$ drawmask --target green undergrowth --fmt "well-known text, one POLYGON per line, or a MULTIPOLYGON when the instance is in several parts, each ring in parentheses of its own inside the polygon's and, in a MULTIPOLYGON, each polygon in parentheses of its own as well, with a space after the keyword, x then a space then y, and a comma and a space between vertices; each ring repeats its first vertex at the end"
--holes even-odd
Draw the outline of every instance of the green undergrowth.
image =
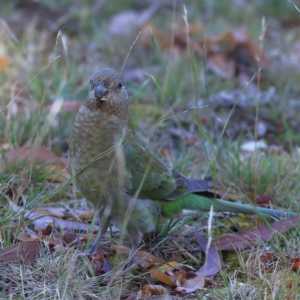
MULTIPOLYGON (((294 100, 299 98, 299 71, 290 63, 285 61, 286 52, 298 38, 295 29, 279 25, 295 13, 287 1, 267 1, 269 5, 256 2, 240 6, 239 1, 227 3, 207 1, 186 3, 189 21, 205 24, 205 36, 214 36, 237 27, 244 27, 258 44, 262 18, 264 14, 270 27, 263 43, 271 62, 266 68, 269 80, 262 91, 274 86, 276 95, 271 103, 264 104, 264 97, 252 96, 250 105, 242 109, 234 104, 224 109, 223 102, 217 108, 211 102, 212 97, 223 91, 230 94, 239 89, 238 103, 242 96, 248 97, 247 85, 240 88, 238 78, 222 79, 207 69, 206 57, 195 56, 192 52, 169 54, 161 49, 156 40, 147 48, 135 44, 124 68, 124 73, 141 68, 145 73, 140 80, 127 81, 130 98, 129 108, 132 125, 146 147, 166 164, 189 177, 206 178, 223 198, 246 203, 260 204, 290 211, 299 211, 300 180, 298 107, 294 100), (263 138, 255 138, 255 123, 243 122, 250 116, 268 122, 272 131, 263 138), (245 151, 242 147, 246 141, 265 140, 267 145, 263 150, 245 151)), ((91 209, 76 193, 74 186, 47 180, 47 164, 38 170, 34 168, 27 169, 26 164, 9 165, 4 155, 7 150, 28 146, 45 146, 61 157, 67 157, 67 141, 76 111, 59 110, 51 114, 48 108, 53 103, 85 100, 89 78, 94 71, 109 66, 120 70, 137 33, 125 39, 108 35, 104 26, 113 15, 122 10, 146 8, 152 1, 143 4, 134 0, 116 3, 107 1, 98 5, 94 1, 88 5, 83 1, 65 0, 56 5, 73 17, 63 30, 63 35, 53 32, 44 24, 40 28, 28 19, 21 34, 14 32, 15 27, 2 27, 0 44, 5 46, 4 56, 9 58, 8 68, 0 72, 0 109, 2 113, 0 120, 1 171, 0 176, 0 244, 1 250, 17 242, 16 236, 27 229, 33 229, 33 223, 25 216, 31 209, 43 205, 91 209), (10 202, 12 198, 17 206, 26 203, 23 211, 14 211, 10 202)), ((0 297, 5 299, 11 297, 28 299, 122 299, 121 295, 141 289, 144 284, 158 284, 149 274, 149 270, 138 271, 125 277, 108 275, 96 276, 84 257, 82 247, 62 247, 58 252, 42 254, 40 258, 27 264, 1 264, 0 297)), ((222 252, 223 269, 215 278, 217 286, 193 293, 195 299, 296 299, 298 292, 298 273, 291 270, 293 258, 299 257, 299 229, 296 225, 292 230, 261 243, 250 249, 222 252), (267 265, 261 263, 261 256, 270 252, 272 259, 267 265)), ((167 261, 177 258, 195 272, 205 260, 202 251, 192 252, 198 262, 183 254, 182 249, 198 248, 192 232, 196 231, 207 237, 207 213, 172 220, 163 227, 160 234, 146 237, 142 248, 167 261)), ((265 221, 258 217, 219 214, 214 217, 213 238, 272 223, 272 218, 265 221)), ((182 3, 167 2, 153 20, 162 33, 170 34, 173 20, 182 23, 182 3)), ((10 2, 3 11, 8 15, 13 14, 18 8, 10 2)), ((46 1, 41 1, 41 7, 53 7, 46 1)), ((118 233, 112 233, 113 242, 118 242, 118 233)), ((111 237, 107 234, 104 242, 109 242, 111 237)))

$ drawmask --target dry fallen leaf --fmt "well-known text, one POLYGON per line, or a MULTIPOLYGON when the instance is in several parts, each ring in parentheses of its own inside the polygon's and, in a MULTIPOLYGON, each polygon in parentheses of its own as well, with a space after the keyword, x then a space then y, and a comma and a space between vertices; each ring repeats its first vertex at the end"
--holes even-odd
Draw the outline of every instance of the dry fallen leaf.
POLYGON ((8 61, 7 57, 0 57, 0 72, 6 69, 7 69, 8 65, 8 61))
MULTIPOLYGON (((228 30, 215 37, 208 37, 204 39, 202 37, 205 31, 202 25, 196 23, 182 26, 175 25, 173 29, 173 34, 166 37, 162 37, 162 34, 156 34, 155 38, 160 44, 162 50, 169 51, 171 50, 180 57, 180 53, 192 48, 195 54, 207 57, 207 63, 208 69, 215 73, 219 77, 227 79, 231 78, 234 76, 238 77, 240 84, 242 85, 246 79, 247 83, 257 69, 257 65, 263 66, 267 65, 268 62, 262 48, 257 45, 252 39, 247 31, 243 30, 228 30)), ((261 75, 259 80, 264 80, 263 75, 261 75)), ((155 28, 153 24, 150 28, 155 28)), ((151 44, 149 40, 147 44, 151 44)))
POLYGON ((267 62, 265 55, 260 47, 255 44, 250 36, 246 30, 237 30, 228 30, 224 32, 218 36, 214 38, 208 38, 206 44, 208 54, 218 52, 223 53, 236 59, 245 64, 256 64, 257 60, 260 59, 262 64, 267 62))
POLYGON ((75 209, 76 214, 77 212, 77 216, 80 220, 91 221, 93 219, 94 213, 93 211, 76 211, 75 209))
POLYGON ((298 271, 300 268, 300 259, 298 258, 294 258, 293 260, 294 262, 292 266, 292 268, 294 271, 298 271))
POLYGON ((187 293, 191 293, 198 289, 202 289, 204 288, 205 280, 204 275, 198 275, 191 279, 183 280, 183 281, 182 285, 178 286, 176 289, 176 291, 186 291, 187 293))
MULTIPOLYGON (((30 210, 25 212, 24 217, 30 219, 34 225, 34 229, 37 230, 46 229, 48 226, 53 227, 65 229, 68 229, 84 231, 89 231, 91 227, 90 225, 75 221, 65 220, 56 217, 44 215, 42 214, 36 213, 34 209, 31 212, 30 210)), ((11 201, 9 201, 9 204, 11 208, 12 208, 14 212, 20 212, 24 210, 24 206, 19 206, 15 204, 11 201)), ((98 226, 94 225, 94 227, 93 228, 97 230, 98 226)))
POLYGON ((76 220, 92 221, 94 213, 93 211, 81 210, 78 209, 70 210, 65 207, 56 207, 40 206, 35 209, 33 211, 42 215, 51 216, 59 218, 66 219, 72 218, 76 220))
POLYGON ((25 232, 21 232, 23 233, 19 233, 16 237, 16 239, 23 242, 30 241, 37 241, 41 239, 35 234, 34 236, 32 236, 29 234, 25 232))
POLYGON ((141 33, 137 42, 142 46, 150 46, 152 43, 153 45, 153 37, 155 40, 159 40, 160 38, 160 32, 157 27, 153 24, 149 22, 148 22, 142 26, 142 28, 141 33))
POLYGON ((39 257, 40 252, 41 248, 41 242, 39 241, 26 241, 16 244, 12 245, 0 251, 0 262, 11 263, 24 263, 22 262, 33 260, 39 257))
MULTIPOLYGON (((155 265, 160 264, 164 261, 156 257, 150 253, 146 251, 141 250, 137 250, 139 251, 136 251, 135 256, 138 260, 140 264, 142 264, 144 268, 146 268, 152 265, 155 265)), ((128 255, 130 254, 130 250, 129 248, 122 245, 116 245, 112 244, 110 248, 111 248, 112 251, 118 251, 116 252, 120 255, 124 254, 128 255)))
POLYGON ((1 72, 6 69, 7 69, 8 65, 8 57, 6 55, 7 51, 5 45, 6 44, 1 41, 0 44, 0 72, 1 72))
MULTIPOLYGON (((12 150, 8 150, 5 154, 5 158, 9 165, 19 165, 25 162, 25 166, 29 171, 31 167, 40 168, 43 164, 50 163, 44 170, 47 174, 49 171, 48 180, 54 180, 58 182, 63 182, 67 179, 71 177, 68 169, 68 165, 66 161, 58 156, 50 150, 44 147, 28 147, 22 147, 12 150)), ((0 170, 5 170, 6 162, 1 157, 0 162, 0 170)))
POLYGON ((162 286, 160 285, 151 285, 147 284, 143 286, 143 291, 151 292, 150 293, 151 297, 153 295, 164 295, 168 294, 168 290, 162 286))
POLYGON ((105 258, 101 253, 96 254, 98 255, 93 255, 89 256, 89 262, 93 271, 91 275, 94 276, 100 276, 112 270, 112 266, 111 265, 105 258))
POLYGON ((160 267, 159 269, 165 272, 167 275, 172 276, 174 275, 174 271, 177 271, 182 268, 183 265, 180 263, 173 261, 169 262, 167 262, 167 263, 161 266, 160 267))
MULTIPOLYGON (((187 29, 185 24, 181 26, 175 25, 173 27, 173 35, 175 36, 170 35, 161 40, 161 48, 164 50, 169 51, 171 46, 173 50, 174 49, 179 50, 179 52, 187 51, 188 47, 188 43, 190 43, 189 38, 192 37, 203 34, 204 30, 202 25, 197 23, 190 23, 187 29)), ((197 53, 202 52, 201 46, 195 43, 192 43, 193 48, 197 53)))
POLYGON ((161 271, 156 269, 152 269, 151 271, 150 269, 150 275, 155 279, 170 286, 175 287, 176 287, 176 291, 186 291, 187 293, 191 293, 198 289, 200 289, 204 288, 205 280, 205 279, 204 275, 198 275, 193 278, 189 279, 187 279, 185 270, 181 270, 177 272, 172 276, 169 276, 165 274, 161 271))
POLYGON ((165 274, 161 271, 156 269, 151 269, 150 271, 150 275, 155 279, 161 282, 173 287, 177 287, 176 283, 171 279, 171 277, 165 274))
POLYGON ((215 74, 221 78, 228 79, 232 78, 234 74, 235 70, 234 62, 223 54, 221 53, 213 53, 207 57, 207 67, 215 74))
POLYGON ((216 248, 215 245, 210 244, 209 248, 207 250, 207 240, 196 232, 194 232, 194 235, 198 243, 202 249, 205 253, 205 262, 203 266, 195 273, 198 275, 202 275, 206 278, 212 279, 221 269, 222 268, 222 264, 221 259, 219 253, 216 248))
MULTIPOLYGON (((39 207, 35 209, 34 208, 34 212, 42 215, 51 216, 61 218, 66 218, 65 210, 66 210, 65 208, 47 207, 39 207)), ((70 217, 69 215, 68 217, 70 217)))
POLYGON ((257 244, 258 241, 266 241, 270 240, 272 236, 279 233, 283 233, 294 227, 299 221, 299 215, 294 217, 280 220, 281 221, 274 222, 268 225, 263 226, 256 228, 247 230, 233 234, 228 234, 223 236, 218 239, 213 241, 212 244, 219 250, 227 250, 244 249, 250 247, 254 244, 257 244))
POLYGON ((273 254, 271 252, 267 252, 263 254, 259 257, 259 258, 262 263, 265 263, 273 260, 274 258, 273 254))

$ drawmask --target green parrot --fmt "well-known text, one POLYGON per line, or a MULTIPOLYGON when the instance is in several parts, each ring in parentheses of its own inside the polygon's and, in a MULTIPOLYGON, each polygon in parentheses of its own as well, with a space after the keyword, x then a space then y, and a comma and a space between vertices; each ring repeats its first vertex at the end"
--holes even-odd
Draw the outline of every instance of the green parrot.
POLYGON ((110 222, 125 230, 131 241, 132 246, 127 267, 134 263, 134 255, 141 241, 144 234, 154 231, 158 225, 163 223, 166 219, 176 217, 185 209, 197 211, 209 211, 212 206, 214 211, 254 214, 262 214, 277 217, 289 217, 297 215, 296 213, 263 208, 212 198, 209 192, 209 185, 206 181, 189 179, 176 171, 170 169, 145 149, 129 125, 127 88, 124 78, 113 69, 105 68, 93 74, 90 80, 87 98, 76 116, 70 136, 68 153, 70 166, 75 185, 84 198, 93 204, 99 216, 100 223, 98 235, 92 244, 89 253, 97 253, 101 247, 101 240, 110 222))

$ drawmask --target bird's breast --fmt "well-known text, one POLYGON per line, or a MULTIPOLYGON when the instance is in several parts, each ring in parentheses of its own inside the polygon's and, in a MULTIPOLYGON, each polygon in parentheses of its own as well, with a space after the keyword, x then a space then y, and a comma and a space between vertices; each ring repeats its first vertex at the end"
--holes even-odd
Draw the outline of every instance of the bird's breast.
POLYGON ((71 158, 75 158, 79 163, 86 164, 98 156, 99 158, 103 158, 102 163, 111 156, 115 149, 117 144, 121 142, 123 129, 124 125, 120 119, 115 116, 108 116, 100 111, 102 110, 91 111, 84 107, 82 107, 77 116, 74 123, 70 141, 70 150, 71 158))
POLYGON ((121 146, 122 142, 123 133, 125 126, 124 121, 115 116, 109 116, 99 110, 95 111, 91 111, 82 106, 74 122, 69 144, 69 157, 72 174, 75 178, 76 185, 85 196, 88 193, 99 197, 99 192, 112 194, 121 189, 125 186, 126 172, 124 154, 121 146))

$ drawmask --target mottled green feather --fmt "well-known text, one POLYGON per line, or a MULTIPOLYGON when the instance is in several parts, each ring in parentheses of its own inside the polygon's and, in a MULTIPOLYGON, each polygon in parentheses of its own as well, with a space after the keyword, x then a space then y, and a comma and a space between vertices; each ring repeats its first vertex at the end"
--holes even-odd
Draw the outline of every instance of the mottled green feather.
POLYGON ((174 201, 158 201, 160 209, 161 215, 164 218, 171 218, 177 215, 178 216, 184 209, 188 210, 199 211, 210 211, 211 207, 213 207, 213 211, 218 212, 229 212, 249 214, 262 214, 271 216, 276 217, 290 217, 299 215, 293 212, 287 212, 278 210, 274 210, 255 206, 251 205, 247 205, 236 202, 232 202, 220 199, 209 198, 193 193, 186 195, 179 198, 174 201))
POLYGON ((252 214, 264 214, 277 217, 298 215, 294 213, 289 213, 211 198, 203 197, 210 190, 207 181, 190 179, 175 171, 168 168, 151 154, 140 142, 128 125, 128 96, 126 84, 124 78, 115 70, 107 68, 95 73, 91 78, 88 95, 86 100, 77 115, 70 135, 69 146, 69 158, 70 168, 76 185, 81 194, 96 207, 100 220, 100 230, 90 250, 91 253, 97 252, 101 246, 101 239, 111 221, 127 232, 132 242, 131 259, 128 264, 129 266, 133 261, 133 255, 141 241, 143 234, 153 231, 158 223, 167 218, 172 218, 178 215, 185 209, 197 211, 209 211, 212 205, 215 211, 222 211, 252 214))
POLYGON ((171 193, 169 192, 176 188, 176 183, 174 179, 170 170, 154 157, 135 139, 134 139, 124 145, 123 147, 126 160, 126 167, 128 171, 131 176, 132 188, 129 192, 131 195, 135 195, 136 190, 140 189, 139 198, 163 199, 167 197, 171 193))

